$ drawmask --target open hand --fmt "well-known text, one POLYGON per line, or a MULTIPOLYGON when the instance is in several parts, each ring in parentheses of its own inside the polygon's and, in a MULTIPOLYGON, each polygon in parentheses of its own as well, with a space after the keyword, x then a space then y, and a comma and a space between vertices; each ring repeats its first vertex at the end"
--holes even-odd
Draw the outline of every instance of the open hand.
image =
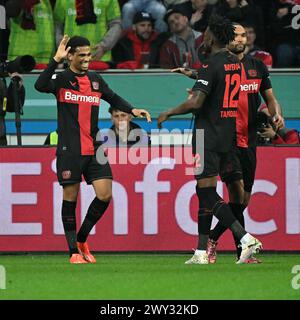
POLYGON ((66 46, 70 38, 68 35, 64 35, 59 45, 56 53, 54 57, 54 60, 59 63, 64 59, 66 58, 71 48, 71 47, 66 48, 66 46))
POLYGON ((176 73, 180 73, 188 77, 191 77, 192 75, 192 70, 186 68, 181 67, 177 68, 171 69, 171 72, 176 73))
POLYGON ((147 110, 143 109, 133 109, 132 112, 135 117, 144 118, 144 116, 147 120, 147 122, 151 122, 151 118, 150 114, 147 110))

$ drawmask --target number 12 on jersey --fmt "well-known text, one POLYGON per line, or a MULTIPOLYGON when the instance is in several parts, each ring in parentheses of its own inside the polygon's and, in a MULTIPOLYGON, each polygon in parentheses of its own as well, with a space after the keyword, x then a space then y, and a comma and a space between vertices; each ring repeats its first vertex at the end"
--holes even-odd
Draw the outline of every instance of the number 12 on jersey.
POLYGON ((238 102, 238 95, 240 87, 241 79, 240 74, 235 73, 237 74, 226 74, 225 81, 225 88, 223 102, 223 108, 237 108, 238 102))

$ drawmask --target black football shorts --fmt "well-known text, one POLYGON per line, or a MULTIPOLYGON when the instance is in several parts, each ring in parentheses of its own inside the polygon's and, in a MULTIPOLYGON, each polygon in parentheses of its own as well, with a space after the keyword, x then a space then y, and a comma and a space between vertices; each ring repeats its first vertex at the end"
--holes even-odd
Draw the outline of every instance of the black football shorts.
POLYGON ((256 146, 245 148, 237 147, 234 152, 230 153, 226 160, 223 168, 221 172, 221 179, 228 184, 241 179, 244 181, 244 190, 251 193, 255 178, 256 164, 256 146), (240 176, 240 169, 238 170, 235 169, 234 166, 231 166, 232 161, 236 162, 238 159, 242 174, 240 176))
POLYGON ((195 175, 196 180, 202 179, 206 178, 220 175, 222 182, 225 175, 226 178, 228 172, 232 173, 233 172, 238 180, 242 178, 242 172, 239 161, 235 154, 235 147, 232 150, 226 153, 213 151, 209 150, 204 150, 204 154, 203 169, 202 173, 198 175, 195 175))
POLYGON ((56 164, 57 170, 57 177, 60 184, 61 185, 80 183, 82 180, 82 176, 84 176, 85 181, 89 184, 96 180, 103 179, 113 179, 111 168, 109 162, 99 164, 95 155, 89 155, 85 156, 81 155, 57 155, 57 160, 56 164))

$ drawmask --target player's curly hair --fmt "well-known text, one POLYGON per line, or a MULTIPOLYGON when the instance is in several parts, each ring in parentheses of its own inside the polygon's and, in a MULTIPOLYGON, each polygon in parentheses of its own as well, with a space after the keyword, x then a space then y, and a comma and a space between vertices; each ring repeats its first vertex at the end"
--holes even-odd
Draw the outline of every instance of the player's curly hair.
POLYGON ((209 20, 209 24, 208 25, 210 30, 221 45, 226 45, 230 42, 234 40, 235 37, 234 30, 235 29, 233 23, 229 20, 228 19, 216 14, 212 14, 209 20))
POLYGON ((66 46, 67 47, 71 47, 70 51, 68 52, 73 53, 75 52, 77 47, 86 46, 90 46, 90 42, 87 38, 80 36, 74 36, 70 38, 66 46))

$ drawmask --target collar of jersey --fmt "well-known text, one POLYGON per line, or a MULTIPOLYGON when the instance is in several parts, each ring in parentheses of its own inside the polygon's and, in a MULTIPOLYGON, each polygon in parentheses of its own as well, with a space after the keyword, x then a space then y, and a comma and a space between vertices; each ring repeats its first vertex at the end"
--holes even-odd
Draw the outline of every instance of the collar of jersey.
POLYGON ((83 73, 78 73, 74 72, 69 68, 68 67, 69 72, 77 77, 81 77, 86 76, 87 72, 87 71, 83 73))

